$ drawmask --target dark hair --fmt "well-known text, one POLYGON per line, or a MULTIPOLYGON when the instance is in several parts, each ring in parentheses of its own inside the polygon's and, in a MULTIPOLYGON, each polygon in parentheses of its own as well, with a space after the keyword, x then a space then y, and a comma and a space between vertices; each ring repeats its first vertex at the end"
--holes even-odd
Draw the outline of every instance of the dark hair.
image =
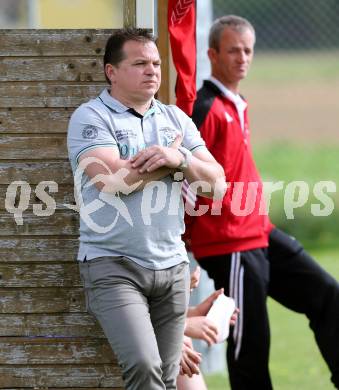
POLYGON ((231 28, 237 31, 241 32, 246 29, 248 29, 252 32, 255 38, 255 31, 253 25, 246 19, 239 16, 233 15, 227 15, 219 18, 214 21, 211 27, 209 34, 209 47, 214 49, 218 51, 219 50, 220 38, 222 33, 225 28, 231 28))
MULTIPOLYGON (((124 43, 128 41, 147 42, 154 42, 155 44, 156 39, 149 31, 149 30, 137 28, 123 28, 125 29, 120 29, 115 32, 110 37, 107 41, 105 49, 104 60, 104 70, 106 65, 106 64, 117 65, 122 61, 125 57, 123 50, 124 43)), ((105 72, 105 76, 108 83, 110 82, 105 72)))

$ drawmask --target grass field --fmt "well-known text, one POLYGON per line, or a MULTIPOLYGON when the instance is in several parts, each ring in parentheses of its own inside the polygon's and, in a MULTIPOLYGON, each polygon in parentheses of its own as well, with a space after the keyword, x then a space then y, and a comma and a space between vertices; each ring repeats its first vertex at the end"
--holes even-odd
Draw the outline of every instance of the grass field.
MULTIPOLYGON (((290 311, 286 309, 272 300, 269 300, 269 310, 271 329, 271 344, 270 367, 274 389, 279 390, 330 390, 335 388, 330 381, 330 375, 326 365, 322 359, 318 350, 312 333, 308 326, 308 322, 304 316, 290 311)), ((322 251, 311 250, 312 255, 318 260, 320 264, 334 276, 339 280, 339 250, 320 250, 322 251)), ((228 390, 229 388, 227 376, 218 374, 219 375, 206 376, 206 380, 209 390, 228 390)))
POLYGON ((298 51, 256 52, 248 78, 243 82, 249 85, 265 83, 265 87, 271 83, 281 85, 285 83, 303 82, 307 83, 313 80, 327 82, 331 82, 339 79, 339 68, 337 64, 339 52, 335 50, 331 51, 298 51))
POLYGON ((273 140, 292 140, 302 145, 311 143, 318 144, 339 144, 338 118, 339 80, 338 51, 329 52, 313 51, 306 52, 257 53, 247 79, 241 85, 241 91, 249 102, 249 114, 251 123, 252 139, 255 143, 269 143, 273 140))
MULTIPOLYGON (((301 145, 290 143, 274 143, 269 145, 256 145, 254 153, 258 168, 264 181, 273 182, 283 181, 285 190, 287 185, 293 181, 302 181, 306 183, 310 192, 309 197, 305 205, 294 210, 294 219, 287 219, 284 209, 290 206, 283 190, 273 193, 269 209, 271 217, 274 223, 296 237, 309 247, 315 248, 339 246, 338 239, 339 197, 339 177, 338 164, 339 146, 323 145, 301 145), (315 184, 321 181, 332 181, 336 187, 336 192, 327 194, 332 200, 334 204, 334 209, 330 216, 314 216, 311 211, 314 203, 321 203, 313 194, 315 184)), ((298 194, 294 195, 297 199, 298 194)))

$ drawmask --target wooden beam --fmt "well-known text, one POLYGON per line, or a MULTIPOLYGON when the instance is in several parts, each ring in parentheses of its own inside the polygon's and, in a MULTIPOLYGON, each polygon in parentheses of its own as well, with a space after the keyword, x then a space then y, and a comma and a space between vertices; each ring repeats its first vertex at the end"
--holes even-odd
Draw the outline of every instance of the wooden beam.
POLYGON ((136 27, 136 0, 124 0, 124 11, 123 9, 124 26, 125 28, 132 27, 136 27))
POLYGON ((106 41, 115 29, 69 29, 65 30, 45 29, 34 29, 30 30, 22 29, 10 30, 0 30, 0 57, 68 57, 72 59, 76 56, 83 56, 93 58, 93 56, 101 58, 104 52, 106 41))

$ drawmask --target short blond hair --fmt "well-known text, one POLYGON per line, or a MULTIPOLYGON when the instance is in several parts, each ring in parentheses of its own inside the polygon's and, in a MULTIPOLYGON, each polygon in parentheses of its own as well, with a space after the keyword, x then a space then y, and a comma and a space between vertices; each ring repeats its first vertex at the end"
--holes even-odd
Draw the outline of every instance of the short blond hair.
POLYGON ((209 36, 209 47, 214 49, 218 51, 219 50, 220 38, 223 30, 228 27, 240 32, 248 28, 253 34, 255 39, 255 31, 253 25, 246 19, 242 17, 234 15, 225 15, 215 20, 212 25, 210 29, 209 36))

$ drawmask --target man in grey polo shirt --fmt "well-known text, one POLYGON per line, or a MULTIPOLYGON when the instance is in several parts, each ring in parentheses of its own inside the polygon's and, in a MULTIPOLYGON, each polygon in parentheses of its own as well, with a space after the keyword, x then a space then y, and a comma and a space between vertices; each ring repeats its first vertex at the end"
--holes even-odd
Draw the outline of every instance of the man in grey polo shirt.
POLYGON ((181 236, 184 230, 180 179, 184 176, 190 184, 201 180, 200 186, 196 186, 198 195, 221 198, 225 187, 223 170, 207 150, 193 122, 177 107, 164 105, 153 98, 159 87, 161 78, 159 54, 152 35, 142 30, 120 30, 108 39, 104 58, 105 74, 110 87, 106 89, 96 98, 80 106, 73 114, 69 124, 68 137, 69 157, 74 175, 80 209, 80 245, 78 257, 86 298, 87 308, 99 321, 117 357, 122 370, 126 388, 144 390, 176 389, 176 385, 188 298, 189 273, 187 256, 181 236))

